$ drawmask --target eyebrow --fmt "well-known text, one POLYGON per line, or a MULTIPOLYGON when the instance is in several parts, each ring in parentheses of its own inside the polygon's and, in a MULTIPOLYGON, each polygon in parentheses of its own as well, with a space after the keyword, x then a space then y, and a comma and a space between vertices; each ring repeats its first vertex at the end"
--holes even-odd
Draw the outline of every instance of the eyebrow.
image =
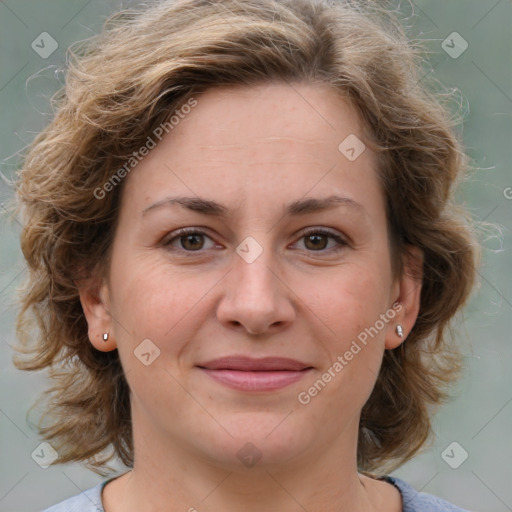
MULTIPOLYGON (((229 208, 215 201, 197 197, 166 197, 145 208, 142 213, 143 216, 154 210, 174 205, 178 205, 191 211, 219 218, 227 218, 233 215, 229 208)), ((365 214, 365 208, 359 203, 350 198, 336 195, 332 195, 325 198, 307 198, 298 200, 291 203, 285 208, 285 215, 292 216, 300 216, 332 209, 341 205, 350 207, 365 214)))

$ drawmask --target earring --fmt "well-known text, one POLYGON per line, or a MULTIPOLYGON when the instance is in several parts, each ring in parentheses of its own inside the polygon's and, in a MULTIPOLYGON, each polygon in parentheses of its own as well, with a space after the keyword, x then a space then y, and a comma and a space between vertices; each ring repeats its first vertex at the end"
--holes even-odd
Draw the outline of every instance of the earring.
POLYGON ((109 335, 108 333, 103 333, 103 340, 105 343, 108 339, 109 335))
POLYGON ((396 327, 396 331, 397 335, 401 338, 403 337, 403 329, 401 325, 399 323, 396 327))

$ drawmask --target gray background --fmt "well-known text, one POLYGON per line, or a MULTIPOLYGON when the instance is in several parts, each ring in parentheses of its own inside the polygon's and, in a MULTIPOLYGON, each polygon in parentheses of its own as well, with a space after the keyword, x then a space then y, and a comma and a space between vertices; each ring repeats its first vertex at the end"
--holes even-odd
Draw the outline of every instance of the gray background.
MULTIPOLYGON (((512 174, 509 167, 512 161, 512 53, 511 38, 512 0, 417 0, 402 3, 401 7, 412 36, 428 40, 427 47, 431 50, 430 64, 425 67, 425 77, 435 77, 448 89, 457 89, 462 111, 466 111, 462 131, 467 151, 476 169, 460 189, 459 197, 470 209, 477 223, 490 222, 501 227, 502 235, 485 237, 483 260, 479 274, 480 284, 464 314, 464 323, 459 330, 466 356, 466 374, 454 391, 454 400, 435 417, 435 438, 432 447, 395 472, 419 490, 435 494, 473 511, 498 512, 512 511, 512 403, 510 330, 512 310, 511 263, 512 174), (442 41, 455 30, 470 46, 456 59, 443 50, 442 41), (469 454, 467 459, 454 470, 445 460, 456 466, 462 460, 463 449, 469 454), (453 450, 444 451, 453 441, 458 443, 453 450)), ((106 16, 126 3, 115 0, 2 0, 0 5, 0 169, 4 176, 12 177, 18 165, 18 155, 50 118, 51 110, 48 100, 63 78, 54 72, 62 63, 65 50, 69 44, 98 32, 106 16), (59 44, 52 56, 43 59, 30 45, 43 32, 48 32, 59 44)), ((22 284, 23 263, 18 245, 19 224, 5 213, 6 201, 13 195, 10 186, 0 179, 0 202, 2 209, 0 236, 0 512, 37 511, 94 485, 103 480, 77 463, 41 469, 30 456, 41 441, 26 421, 26 412, 41 390, 48 386, 44 374, 30 374, 14 369, 11 360, 16 308, 16 288, 22 284)))

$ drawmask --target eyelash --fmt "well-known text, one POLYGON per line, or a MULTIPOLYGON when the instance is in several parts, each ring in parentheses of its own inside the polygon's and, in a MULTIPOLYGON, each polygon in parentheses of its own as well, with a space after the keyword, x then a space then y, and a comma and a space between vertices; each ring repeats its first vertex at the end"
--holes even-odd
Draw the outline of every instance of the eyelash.
MULTIPOLYGON (((187 257, 192 257, 204 251, 202 250, 192 251, 180 248, 172 248, 171 246, 172 242, 188 235, 203 235, 211 239, 206 232, 196 228, 183 228, 178 230, 174 236, 166 241, 163 245, 173 251, 179 251, 185 253, 187 257)), ((316 228, 302 234, 299 240, 312 235, 323 235, 333 239, 339 244, 338 247, 333 247, 329 249, 324 249, 316 251, 310 250, 307 252, 316 253, 326 253, 337 252, 339 251, 348 245, 347 241, 335 233, 321 228, 316 228)))

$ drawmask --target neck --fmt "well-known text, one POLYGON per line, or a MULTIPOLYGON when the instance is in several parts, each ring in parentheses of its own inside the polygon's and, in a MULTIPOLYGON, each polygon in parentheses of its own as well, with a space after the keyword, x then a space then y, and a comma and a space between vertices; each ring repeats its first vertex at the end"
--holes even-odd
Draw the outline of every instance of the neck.
POLYGON ((286 463, 264 462, 264 457, 252 467, 244 467, 236 457, 219 462, 207 458, 190 447, 173 443, 153 435, 145 435, 134 428, 135 450, 135 461, 133 470, 114 481, 105 488, 103 497, 105 512, 145 510, 149 512, 165 510, 171 512, 199 512, 203 510, 230 512, 242 510, 249 512, 260 512, 264 510, 278 510, 282 512, 338 512, 400 510, 389 508, 389 495, 383 486, 390 486, 363 476, 357 472, 356 459, 354 432, 335 443, 324 446, 317 442, 315 449, 289 459, 286 463))

